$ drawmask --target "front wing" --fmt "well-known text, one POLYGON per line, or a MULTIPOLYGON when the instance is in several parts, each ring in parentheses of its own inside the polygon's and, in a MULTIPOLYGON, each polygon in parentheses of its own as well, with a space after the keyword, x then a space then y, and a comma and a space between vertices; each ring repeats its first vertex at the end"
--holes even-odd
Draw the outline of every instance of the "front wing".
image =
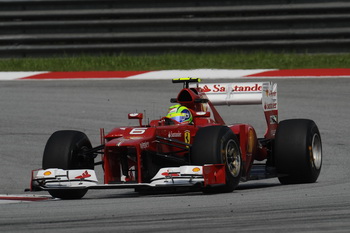
POLYGON ((139 188, 156 188, 179 187, 196 187, 194 186, 202 187, 224 185, 226 182, 225 166, 222 164, 214 164, 216 165, 193 166, 186 166, 162 168, 158 172, 152 179, 150 183, 123 182, 110 184, 99 184, 95 171, 90 169, 76 170, 66 170, 54 168, 43 170, 41 169, 32 171, 31 187, 31 191, 47 190, 80 189, 116 189, 139 188))

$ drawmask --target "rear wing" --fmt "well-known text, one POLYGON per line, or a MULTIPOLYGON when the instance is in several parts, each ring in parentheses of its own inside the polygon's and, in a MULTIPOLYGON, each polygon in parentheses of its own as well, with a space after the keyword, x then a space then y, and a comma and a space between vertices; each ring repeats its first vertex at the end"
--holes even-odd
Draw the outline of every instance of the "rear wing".
POLYGON ((205 93, 210 102, 214 105, 241 105, 262 104, 263 109, 268 127, 266 132, 265 137, 270 138, 274 137, 278 122, 278 113, 277 90, 277 84, 270 82, 239 82, 235 83, 209 83, 205 84, 203 83, 191 84, 190 87, 198 87, 200 92, 205 93))
POLYGON ((239 82, 235 83, 211 83, 205 84, 201 83, 195 84, 191 84, 190 87, 199 87, 201 92, 204 92, 213 105, 238 105, 261 104, 267 104, 268 109, 277 109, 277 85, 270 82, 239 82))

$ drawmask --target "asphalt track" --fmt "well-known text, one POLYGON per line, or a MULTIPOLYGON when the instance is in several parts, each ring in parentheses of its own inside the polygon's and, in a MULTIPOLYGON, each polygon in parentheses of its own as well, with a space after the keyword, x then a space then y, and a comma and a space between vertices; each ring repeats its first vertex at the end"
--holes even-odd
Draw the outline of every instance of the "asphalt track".
MULTIPOLYGON (((58 200, 10 202, 0 205, 0 232, 187 232, 350 232, 350 158, 349 154, 350 96, 350 79, 333 79, 275 79, 278 84, 280 120, 291 118, 311 118, 318 124, 323 139, 323 167, 317 183, 309 184, 283 186, 275 179, 242 183, 236 191, 227 194, 205 195, 201 193, 184 193, 139 195, 130 190, 90 190, 83 200, 58 200)), ((169 99, 176 96, 181 84, 173 84, 169 81, 133 81, 129 80, 97 81, 83 81, 12 81, 0 82, 0 143, 0 179, 1 183, 0 194, 24 194, 23 190, 29 186, 30 170, 41 167, 42 152, 48 138, 55 130, 68 129, 81 130, 89 136, 94 145, 99 144, 99 128, 104 127, 107 131, 116 126, 133 124, 127 117, 127 112, 146 111, 146 117, 151 119, 164 115, 169 105, 169 99)), ((227 123, 248 122, 258 129, 260 136, 264 131, 264 122, 261 106, 232 106, 219 108, 227 123)))

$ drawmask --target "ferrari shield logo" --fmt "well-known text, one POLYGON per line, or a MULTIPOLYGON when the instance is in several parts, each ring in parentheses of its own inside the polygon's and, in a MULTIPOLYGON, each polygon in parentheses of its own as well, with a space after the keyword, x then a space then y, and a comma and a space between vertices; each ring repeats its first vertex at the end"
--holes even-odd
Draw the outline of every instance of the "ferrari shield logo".
POLYGON ((190 131, 188 130, 187 129, 184 133, 184 142, 188 144, 190 144, 191 139, 190 138, 191 134, 190 136, 190 131))

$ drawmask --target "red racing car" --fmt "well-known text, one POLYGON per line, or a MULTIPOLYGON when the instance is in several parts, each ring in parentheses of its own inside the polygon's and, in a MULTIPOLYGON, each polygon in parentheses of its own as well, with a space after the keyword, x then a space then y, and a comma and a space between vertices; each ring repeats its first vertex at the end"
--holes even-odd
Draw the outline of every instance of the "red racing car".
POLYGON ((136 191, 142 191, 162 189, 187 188, 200 190, 207 193, 232 192, 238 185, 240 181, 245 181, 277 177, 282 184, 311 183, 317 181, 322 165, 322 145, 319 130, 314 121, 305 119, 294 119, 278 122, 277 85, 270 82, 230 83, 221 83, 201 84, 199 79, 186 78, 173 80, 173 83, 183 83, 183 88, 175 99, 171 99, 173 105, 165 117, 151 121, 147 124, 143 124, 143 113, 132 113, 128 115, 129 119, 138 119, 139 125, 132 127, 123 127, 115 128, 107 134, 101 129, 101 145, 93 148, 87 136, 83 132, 66 130, 53 133, 46 145, 43 156, 42 169, 32 171, 31 191, 47 190, 53 197, 65 199, 83 198, 88 189, 103 189, 132 188, 136 191), (227 125, 215 108, 216 105, 234 105, 236 104, 262 104, 267 125, 266 134, 258 138, 255 130, 250 124, 241 124, 227 125), (103 166, 104 176, 104 184, 99 183, 93 167, 99 165, 103 166), (102 161, 94 162, 100 154, 102 161))

